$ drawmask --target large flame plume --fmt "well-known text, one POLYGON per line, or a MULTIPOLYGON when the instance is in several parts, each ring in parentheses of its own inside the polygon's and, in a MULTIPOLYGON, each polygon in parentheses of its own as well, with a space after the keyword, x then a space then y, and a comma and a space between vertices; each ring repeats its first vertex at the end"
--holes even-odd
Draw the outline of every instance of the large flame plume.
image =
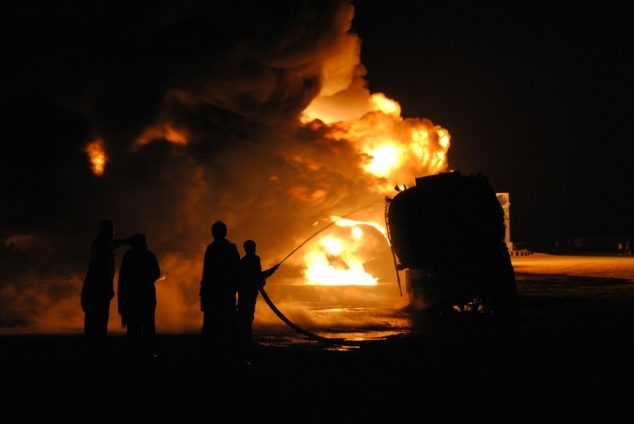
MULTIPOLYGON (((311 2, 282 2, 287 8, 283 14, 250 1, 240 16, 228 5, 213 10, 194 8, 190 14, 208 18, 207 26, 179 15, 131 34, 144 60, 126 63, 133 78, 107 80, 113 89, 91 99, 93 107, 86 108, 84 98, 76 103, 75 112, 90 124, 90 137, 76 139, 84 151, 88 173, 77 165, 70 169, 79 184, 69 183, 60 200, 74 205, 69 214, 45 227, 24 225, 19 231, 4 234, 6 240, 56 270, 51 276, 26 272, 0 286, 4 331, 81 331, 83 316, 78 302, 91 238, 96 236, 98 221, 105 216, 114 220, 117 238, 143 231, 150 247, 157 255, 164 277, 156 283, 158 296, 157 329, 163 332, 199 331, 201 321, 198 294, 204 248, 211 241, 210 226, 217 218, 228 224, 228 238, 241 248, 243 240, 255 239, 264 268, 285 261, 265 287, 277 305, 299 322, 317 324, 302 304, 308 289, 313 303, 338 298, 381 301, 388 289, 398 296, 391 253, 387 242, 384 219, 385 197, 393 195, 395 186, 413 185, 416 177, 446 171, 450 132, 426 119, 402 117, 399 103, 382 93, 369 93, 366 82, 366 70, 360 61, 361 39, 351 30, 354 8, 349 1, 331 1, 328 7, 311 2), (145 94, 153 103, 123 107, 126 99, 145 94), (150 74, 159 73, 161 77, 133 86, 139 75, 150 70, 146 63, 153 65, 150 74), (176 50, 177 40, 191 44, 185 52, 176 50), (279 25, 275 29, 263 23, 274 16, 279 25), (186 27, 190 38, 179 40, 186 27), (116 111, 118 119, 107 119, 116 111)), ((261 303, 256 314, 256 325, 279 323, 261 303)), ((111 331, 120 331, 114 301, 110 321, 111 331)))

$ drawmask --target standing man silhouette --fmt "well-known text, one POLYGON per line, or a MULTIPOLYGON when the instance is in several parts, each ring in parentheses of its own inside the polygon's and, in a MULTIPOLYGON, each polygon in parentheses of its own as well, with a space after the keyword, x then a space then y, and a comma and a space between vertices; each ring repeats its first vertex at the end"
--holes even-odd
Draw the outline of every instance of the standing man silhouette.
POLYGON ((84 280, 81 295, 81 306, 85 315, 84 324, 84 336, 87 347, 92 351, 105 353, 107 349, 107 333, 111 300, 114 296, 114 289, 115 259, 114 250, 118 247, 129 243, 127 239, 113 239, 114 233, 113 221, 104 218, 99 225, 99 234, 90 244, 90 256, 87 273, 84 280))
POLYGON ((256 253, 256 243, 252 240, 246 240, 243 244, 245 254, 241 259, 241 273, 242 277, 238 292, 238 301, 237 305, 238 315, 238 326, 240 341, 240 346, 243 354, 248 354, 253 346, 252 333, 252 328, 259 289, 263 288, 266 283, 266 278, 270 277, 278 268, 279 264, 272 267, 264 271, 262 270, 260 257, 256 253))
POLYGON ((227 225, 221 221, 216 221, 210 229, 214 240, 207 247, 205 251, 202 276, 200 290, 201 308, 203 312, 203 321, 201 333, 203 355, 208 356, 214 354, 218 355, 223 359, 237 359, 238 347, 236 296, 240 279, 240 256, 236 245, 227 239, 227 225))
POLYGON ((149 250, 144 234, 136 233, 130 239, 131 248, 124 253, 119 271, 118 288, 118 311, 121 316, 122 324, 127 327, 126 335, 129 353, 131 357, 151 358, 156 356, 154 350, 156 330, 155 323, 155 313, 157 302, 155 283, 160 277, 160 269, 158 261, 153 252, 149 250))

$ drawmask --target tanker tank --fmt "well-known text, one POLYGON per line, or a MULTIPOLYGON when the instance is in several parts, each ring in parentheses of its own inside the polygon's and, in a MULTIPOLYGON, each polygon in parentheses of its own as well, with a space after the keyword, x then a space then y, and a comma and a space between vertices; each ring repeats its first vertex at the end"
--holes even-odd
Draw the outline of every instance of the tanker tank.
POLYGON ((444 314, 460 312, 476 312, 494 318, 496 322, 513 323, 517 317, 517 297, 515 275, 505 238, 506 227, 503 209, 494 190, 483 174, 464 175, 455 171, 417 178, 415 186, 399 192, 391 199, 387 199, 385 216, 389 239, 398 270, 404 271, 410 306, 415 310, 444 314))

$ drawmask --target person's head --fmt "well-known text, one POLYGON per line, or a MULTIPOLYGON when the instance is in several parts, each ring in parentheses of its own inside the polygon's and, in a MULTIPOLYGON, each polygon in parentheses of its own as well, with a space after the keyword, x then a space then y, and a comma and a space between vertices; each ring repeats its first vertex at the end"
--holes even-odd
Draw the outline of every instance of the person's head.
POLYGON ((114 229, 112 220, 108 219, 104 219, 100 221, 99 231, 99 235, 111 238, 114 234, 114 229))
POLYGON ((138 233, 130 237, 130 244, 131 248, 136 249, 143 250, 147 250, 147 243, 144 234, 138 233))
POLYGON ((243 243, 243 247, 246 253, 249 254, 255 254, 256 250, 256 245, 255 241, 251 240, 247 240, 243 243))
POLYGON ((219 239, 224 239, 227 235, 227 227, 225 223, 221 221, 217 221, 212 225, 211 229, 211 233, 214 239, 221 240, 219 239))

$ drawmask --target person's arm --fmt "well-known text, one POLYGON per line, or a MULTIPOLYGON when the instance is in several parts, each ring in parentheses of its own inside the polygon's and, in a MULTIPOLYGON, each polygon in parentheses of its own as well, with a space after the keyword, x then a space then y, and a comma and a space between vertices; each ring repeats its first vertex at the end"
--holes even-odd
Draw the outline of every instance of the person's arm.
POLYGON ((112 245, 114 249, 126 245, 130 245, 130 237, 123 239, 113 239, 112 241, 112 245))
POLYGON ((152 273, 151 278, 153 282, 155 282, 161 277, 161 273, 159 264, 157 259, 154 253, 150 252, 151 264, 151 268, 150 268, 152 273))
POLYGON ((276 265, 264 271, 262 271, 262 275, 264 279, 268 278, 275 273, 275 271, 279 268, 279 264, 276 264, 276 265))

